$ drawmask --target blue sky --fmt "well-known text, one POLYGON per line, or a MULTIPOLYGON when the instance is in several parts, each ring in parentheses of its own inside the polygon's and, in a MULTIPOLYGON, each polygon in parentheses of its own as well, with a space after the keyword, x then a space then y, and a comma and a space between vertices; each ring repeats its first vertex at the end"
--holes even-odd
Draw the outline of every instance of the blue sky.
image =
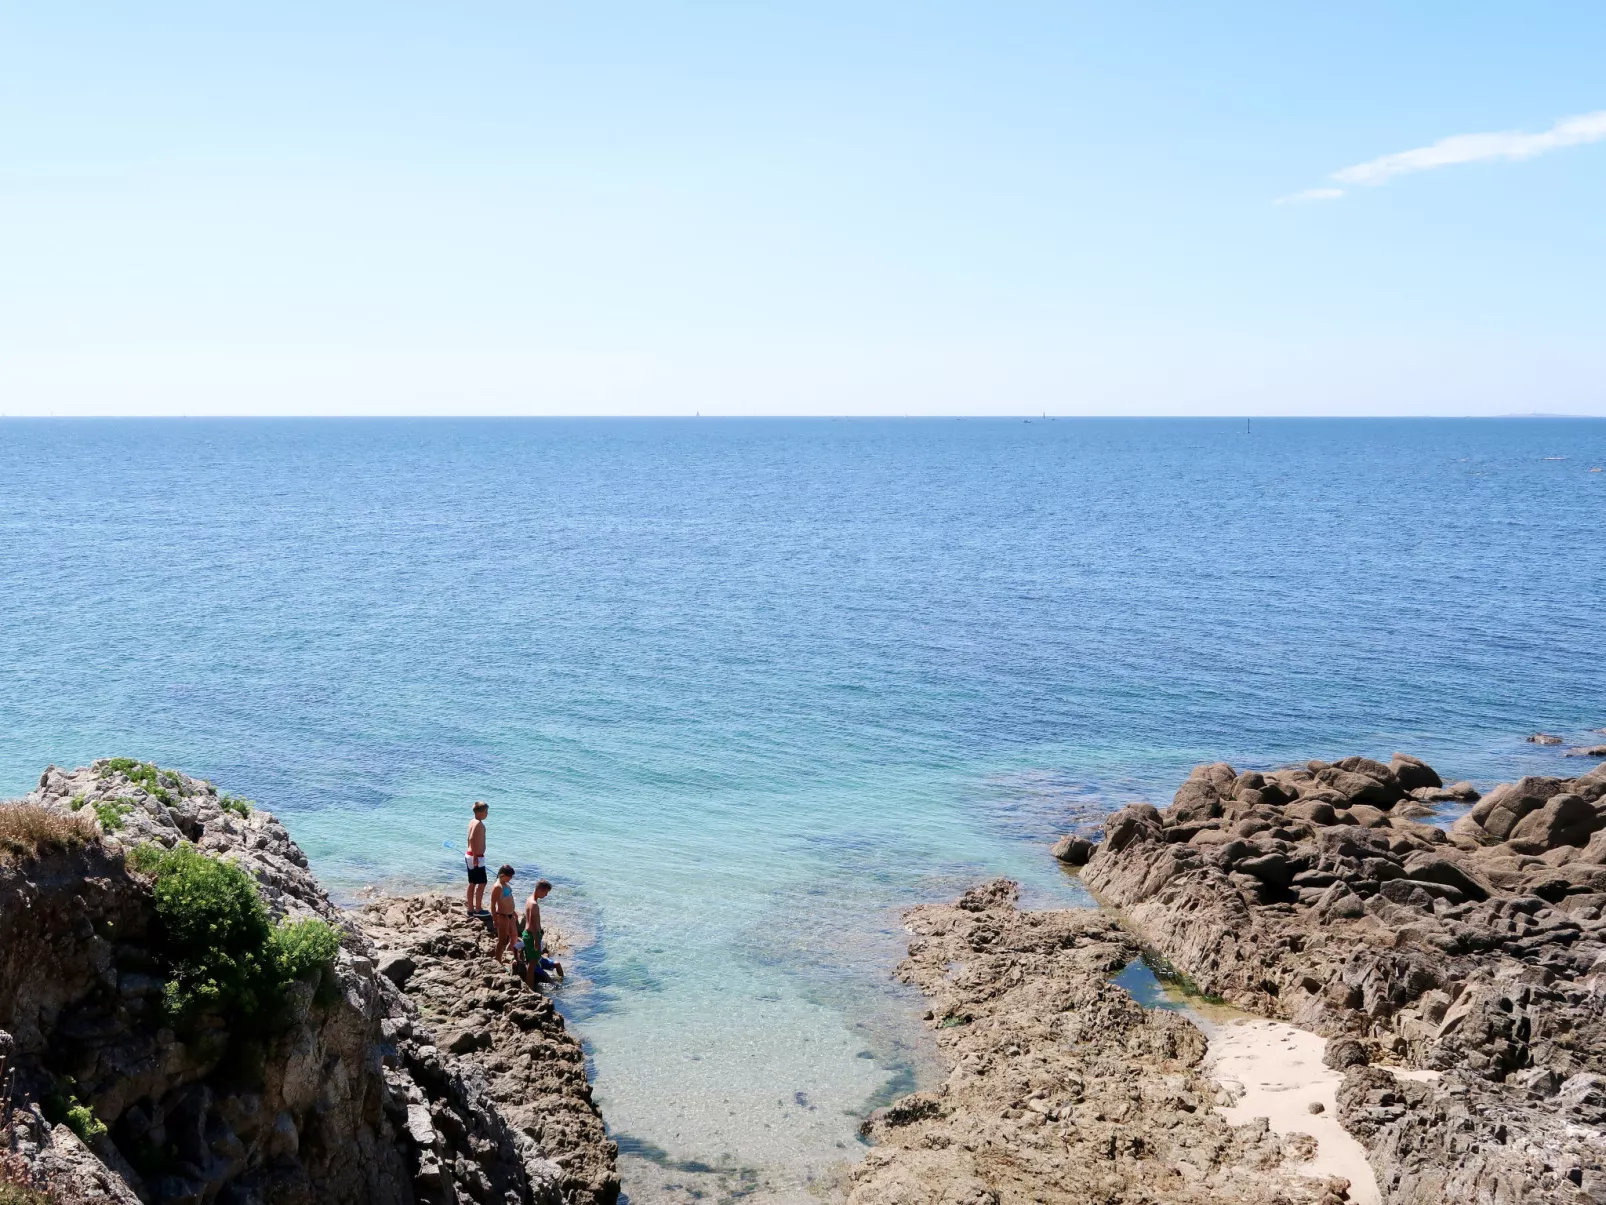
POLYGON ((1595 4, 500 4, 279 4, 254 6, 0 4, 0 413, 50 413, 1359 414, 1606 413, 1606 136, 1484 142, 1337 174, 1468 134, 1545 131, 1606 109, 1606 6, 1595 4), (1439 158, 1472 160, 1391 175, 1439 158), (1342 187, 1343 197, 1285 200, 1342 187))

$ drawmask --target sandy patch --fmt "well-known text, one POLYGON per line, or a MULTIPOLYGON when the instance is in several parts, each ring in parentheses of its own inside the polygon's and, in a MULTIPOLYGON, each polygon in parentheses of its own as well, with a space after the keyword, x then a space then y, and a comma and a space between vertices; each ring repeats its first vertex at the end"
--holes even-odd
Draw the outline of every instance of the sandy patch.
POLYGON ((1281 1022, 1246 1017, 1217 1022, 1200 1019, 1210 1041, 1206 1068, 1222 1089, 1218 1111, 1234 1124, 1244 1124, 1263 1116, 1277 1135, 1304 1133, 1317 1140, 1315 1157, 1289 1169, 1314 1177, 1342 1176, 1350 1181, 1349 1198, 1356 1205, 1380 1205, 1380 1194, 1362 1145, 1342 1128, 1337 1119, 1336 1092, 1344 1076, 1322 1063, 1327 1039, 1281 1022), (1323 1111, 1313 1114, 1309 1107, 1318 1102, 1323 1111))

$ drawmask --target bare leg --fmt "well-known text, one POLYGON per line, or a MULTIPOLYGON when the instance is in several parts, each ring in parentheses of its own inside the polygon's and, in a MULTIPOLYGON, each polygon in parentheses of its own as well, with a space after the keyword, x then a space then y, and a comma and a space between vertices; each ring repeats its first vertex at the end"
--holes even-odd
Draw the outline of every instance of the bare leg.
POLYGON ((499 915, 497 919, 497 940, 493 957, 500 964, 504 962, 504 954, 512 944, 510 933, 512 927, 508 922, 507 918, 499 915))

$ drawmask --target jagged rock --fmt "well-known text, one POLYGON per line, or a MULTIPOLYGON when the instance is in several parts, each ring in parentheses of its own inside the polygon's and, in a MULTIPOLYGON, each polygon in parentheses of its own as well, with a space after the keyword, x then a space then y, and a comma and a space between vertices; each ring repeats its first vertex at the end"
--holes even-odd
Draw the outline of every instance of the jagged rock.
POLYGON ((1357 1039, 1345 1037, 1329 1041, 1323 1060, 1326 1065, 1337 1070, 1344 1070, 1352 1066, 1368 1064, 1371 1060, 1367 1047, 1357 1039))
POLYGON ((378 965, 379 972, 400 988, 405 988, 407 981, 417 968, 414 960, 404 953, 389 953, 382 956, 378 965))
MULTIPOLYGON (((1387 1205, 1440 1205, 1447 1200, 1509 1202, 1582 1200, 1583 1185, 1606 1184, 1606 1138, 1589 1118, 1606 1106, 1606 919, 1606 832, 1599 807, 1606 794, 1606 765, 1570 779, 1534 776, 1495 788, 1446 833, 1404 817, 1402 806, 1339 809, 1332 825, 1310 804, 1316 786, 1327 790, 1372 767, 1354 758, 1265 773, 1298 787, 1299 803, 1280 806, 1226 802, 1219 822, 1240 834, 1213 846, 1168 810, 1157 825, 1133 825, 1121 850, 1099 847, 1081 879, 1201 989, 1262 1013, 1282 1017, 1329 1035, 1333 1058, 1349 1058, 1336 1038, 1441 1076, 1431 1082, 1406 1082, 1376 1068, 1351 1067, 1340 1095, 1339 1119, 1367 1145, 1387 1205), (1274 866, 1278 857, 1302 867, 1285 885, 1245 872, 1274 866), (1176 864, 1178 848, 1200 851, 1193 864, 1176 864)), ((1421 772, 1397 755, 1391 766, 1401 787, 1421 772)), ((1458 799, 1476 795, 1466 784, 1455 784, 1458 799)))
POLYGON ((1526 742, 1549 746, 1559 745, 1563 743, 1562 736, 1540 732, 1531 735, 1526 738, 1526 742))
MULTIPOLYGON (((20 1097, 11 1137, 13 1156, 64 1187, 63 1201, 295 1203, 370 1205, 493 1200, 501 1205, 607 1205, 618 1193, 615 1154, 590 1103, 581 1048, 555 1018, 541 1042, 524 1050, 530 1064, 584 1100, 595 1122, 589 1130, 571 1125, 570 1110, 553 1110, 547 1134, 544 1098, 515 1118, 487 1092, 478 1054, 443 1054, 410 996, 397 988, 428 977, 437 957, 388 933, 382 961, 368 933, 330 900, 307 869, 306 857, 271 814, 225 800, 212 785, 174 772, 128 774, 102 762, 79 770, 48 769, 25 803, 58 813, 96 815, 93 805, 121 801, 122 827, 85 846, 0 864, 0 1027, 14 1035, 20 1097), (202 1014, 194 1034, 177 1035, 163 1023, 161 967, 151 950, 156 924, 149 883, 125 867, 123 852, 145 841, 171 848, 184 840, 246 869, 274 919, 319 918, 336 928, 341 944, 323 991, 309 981, 292 985, 282 1026, 231 1036, 229 1018, 202 1014), (75 1094, 110 1129, 91 1149, 43 1118, 52 1077, 72 1076, 75 1094), (430 1120, 444 1111, 471 1121, 453 1133, 434 1129, 430 1120), (585 1167, 583 1183, 547 1158, 549 1149, 585 1167), (252 1041, 250 1061, 227 1061, 237 1036, 252 1041)), ((528 990, 527 1015, 552 1004, 528 990)))
POLYGON ((898 976, 919 986, 932 1002, 929 1023, 949 1075, 938 1090, 914 1094, 873 1115, 864 1130, 877 1143, 851 1174, 847 1205, 995 1205, 1010 1203, 1165 1202, 1169 1205, 1312 1205, 1337 1200, 1338 1181, 1298 1174, 1314 1144, 1284 1143, 1262 1123, 1232 1126, 1211 1105, 1214 1093, 1202 1066, 1206 1045, 1202 1033, 1176 1013, 1141 1008, 1109 977, 1139 955, 1138 947, 1111 917, 1094 911, 1020 912, 1013 884, 999 882, 969 893, 955 905, 918 907, 905 916, 914 937, 898 976))

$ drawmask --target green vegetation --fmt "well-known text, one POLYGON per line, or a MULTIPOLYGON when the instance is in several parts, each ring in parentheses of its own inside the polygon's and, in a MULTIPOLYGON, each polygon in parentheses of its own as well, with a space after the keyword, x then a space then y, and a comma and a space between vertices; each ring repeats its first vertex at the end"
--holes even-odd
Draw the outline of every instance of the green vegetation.
POLYGON ((315 919, 272 925, 251 876, 234 864, 207 857, 187 843, 170 850, 149 844, 140 846, 127 859, 133 869, 154 876, 154 901, 162 925, 161 954, 170 972, 163 999, 170 1018, 181 1022, 207 1010, 273 1023, 282 1007, 286 990, 297 980, 323 979, 339 947, 338 934, 325 922, 315 919))
POLYGON ((74 812, 79 811, 83 806, 85 802, 85 797, 82 793, 73 795, 69 801, 69 809, 74 812))
POLYGON ((91 1107, 79 1101, 74 1092, 77 1083, 69 1077, 55 1081, 42 1103, 46 1118, 54 1124, 65 1123, 88 1147, 107 1133, 107 1127, 95 1115, 91 1107))
POLYGON ((107 801, 98 801, 92 806, 102 829, 107 832, 116 832, 122 828, 126 817, 134 810, 135 804, 131 801, 119 798, 107 801))
POLYGON ((0 860, 18 857, 28 857, 77 847, 98 840, 98 835, 86 816, 66 815, 51 809, 25 804, 0 804, 0 860))
POLYGON ((250 800, 237 796, 225 795, 219 799, 219 805, 223 810, 234 813, 243 819, 251 814, 254 805, 250 800))
POLYGON ((172 806, 176 801, 174 793, 179 787, 179 778, 170 771, 162 771, 153 763, 142 762, 129 758, 112 758, 101 771, 101 777, 108 777, 113 774, 122 773, 133 783, 167 806, 172 806))

